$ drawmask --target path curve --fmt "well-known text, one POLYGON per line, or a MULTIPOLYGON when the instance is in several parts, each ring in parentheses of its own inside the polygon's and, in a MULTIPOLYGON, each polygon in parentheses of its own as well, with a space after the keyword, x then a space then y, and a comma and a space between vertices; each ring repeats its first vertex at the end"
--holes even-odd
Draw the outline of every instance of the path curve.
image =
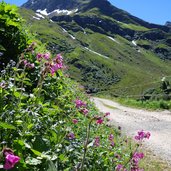
POLYGON ((128 135, 134 137, 139 130, 149 131, 151 134, 150 140, 147 140, 145 143, 146 146, 152 150, 155 154, 159 156, 170 164, 171 164, 171 111, 166 110, 164 111, 150 111, 131 108, 120 105, 120 104, 110 100, 99 98, 94 98, 91 100, 93 100, 98 109, 102 112, 109 112, 111 113, 109 117, 114 124, 122 127, 123 131, 128 135))

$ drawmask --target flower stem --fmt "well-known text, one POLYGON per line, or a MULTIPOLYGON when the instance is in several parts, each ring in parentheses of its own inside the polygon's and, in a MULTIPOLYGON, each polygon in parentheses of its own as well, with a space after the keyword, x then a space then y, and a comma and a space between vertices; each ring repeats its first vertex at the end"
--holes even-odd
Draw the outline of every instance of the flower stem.
POLYGON ((94 118, 92 119, 91 119, 88 125, 87 129, 86 140, 84 146, 84 150, 83 159, 82 159, 80 171, 83 171, 84 164, 87 151, 88 141, 89 143, 90 132, 91 124, 94 118))

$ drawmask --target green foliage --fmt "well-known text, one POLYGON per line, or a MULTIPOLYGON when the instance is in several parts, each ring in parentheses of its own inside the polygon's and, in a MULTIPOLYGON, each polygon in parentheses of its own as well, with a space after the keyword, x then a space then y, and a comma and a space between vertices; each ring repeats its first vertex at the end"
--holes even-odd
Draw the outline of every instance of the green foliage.
POLYGON ((169 79, 167 79, 164 77, 163 77, 158 87, 154 88, 150 88, 144 91, 142 95, 133 99, 134 98, 119 98, 118 101, 126 105, 141 108, 152 109, 156 110, 157 109, 171 109, 171 100, 170 102, 171 96, 171 91, 169 79))
POLYGON ((18 8, 16 6, 7 4, 4 2, 0 2, 0 47, 1 57, 0 55, 1 62, 0 66, 1 68, 8 63, 10 59, 13 59, 15 61, 19 60, 17 58, 20 53, 25 49, 30 42, 31 37, 28 36, 30 36, 27 29, 23 25, 23 20, 19 14, 18 12, 18 8))
POLYGON ((171 48, 165 44, 159 44, 155 47, 161 49, 165 49, 168 50, 166 49, 171 48))
POLYGON ((149 29, 140 25, 131 24, 121 23, 122 22, 118 23, 122 26, 120 27, 126 28, 137 31, 148 31, 149 29))
POLYGON ((118 101, 119 102, 125 105, 134 107, 139 108, 143 108, 151 110, 152 108, 152 110, 165 109, 171 109, 171 101, 159 100, 147 100, 145 101, 141 100, 137 100, 129 98, 125 99, 126 98, 122 98, 118 99, 118 101))
POLYGON ((151 49, 152 47, 153 42, 151 42, 147 40, 144 40, 140 39, 136 41, 137 45, 144 48, 145 49, 151 49))

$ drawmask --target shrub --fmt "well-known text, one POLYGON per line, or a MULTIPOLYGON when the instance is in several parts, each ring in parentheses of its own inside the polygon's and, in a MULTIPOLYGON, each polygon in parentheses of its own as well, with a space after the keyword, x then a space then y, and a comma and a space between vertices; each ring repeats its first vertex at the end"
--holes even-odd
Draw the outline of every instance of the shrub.
POLYGON ((24 26, 23 24, 24 22, 20 15, 18 13, 18 9, 16 6, 7 4, 3 1, 1 2, 0 3, 0 63, 0 68, 3 69, 1 68, 5 65, 12 59, 17 62, 17 58, 21 53, 27 46, 30 40, 30 35, 28 31, 24 26))

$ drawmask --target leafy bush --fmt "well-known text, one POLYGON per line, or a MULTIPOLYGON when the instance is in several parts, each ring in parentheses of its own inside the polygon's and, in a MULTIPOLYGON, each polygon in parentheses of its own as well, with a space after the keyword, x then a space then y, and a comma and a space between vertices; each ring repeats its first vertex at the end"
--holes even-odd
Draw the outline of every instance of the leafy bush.
POLYGON ((17 58, 21 53, 27 46, 30 42, 31 41, 29 36, 30 36, 29 32, 23 24, 23 20, 17 11, 18 11, 17 7, 13 5, 6 4, 4 1, 0 2, 0 63, 0 68, 5 65, 12 59, 17 62, 17 58))

